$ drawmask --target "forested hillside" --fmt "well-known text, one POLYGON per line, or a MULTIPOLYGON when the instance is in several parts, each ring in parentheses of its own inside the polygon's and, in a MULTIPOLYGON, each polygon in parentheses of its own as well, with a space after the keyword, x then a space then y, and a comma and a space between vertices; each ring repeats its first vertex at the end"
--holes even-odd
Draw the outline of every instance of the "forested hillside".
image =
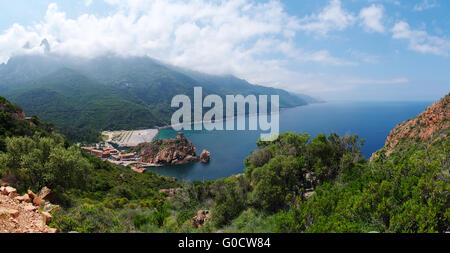
POLYGON ((44 121, 52 122, 58 130, 74 141, 96 141, 101 130, 127 130, 141 128, 151 128, 170 124, 171 115, 177 109, 170 106, 171 100, 175 95, 182 94, 193 97, 194 87, 203 87, 203 95, 214 94, 221 96, 236 94, 273 95, 280 95, 280 107, 287 107, 299 106, 307 104, 306 99, 283 90, 254 85, 232 76, 214 76, 172 67, 148 58, 101 57, 89 60, 85 59, 58 57, 51 54, 39 56, 19 56, 11 58, 7 64, 0 65, 0 94, 22 107, 27 114, 39 116, 44 121))
POLYGON ((71 140, 84 141, 95 140, 98 135, 98 131, 102 129, 117 129, 138 128, 144 126, 154 126, 162 123, 152 112, 149 107, 132 102, 133 98, 125 93, 121 92, 118 88, 110 87, 95 81, 93 81, 78 73, 70 69, 62 69, 23 87, 8 93, 11 98, 25 109, 28 115, 38 115, 42 120, 52 122, 55 126, 71 140))
POLYGON ((52 131, 52 124, 43 123, 36 117, 31 117, 27 118, 24 112, 18 105, 12 104, 7 100, 3 97, 0 97, 0 151, 5 151, 6 146, 5 142, 6 138, 10 137, 19 136, 32 136, 36 134, 43 136, 49 135, 52 131))

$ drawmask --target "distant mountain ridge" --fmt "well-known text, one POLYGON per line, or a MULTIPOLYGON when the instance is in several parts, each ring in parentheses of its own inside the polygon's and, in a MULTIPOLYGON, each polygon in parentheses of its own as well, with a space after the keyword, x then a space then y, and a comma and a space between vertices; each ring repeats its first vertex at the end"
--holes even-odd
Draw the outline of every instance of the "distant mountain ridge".
POLYGON ((169 125, 171 115, 175 108, 170 108, 170 102, 175 95, 184 94, 193 97, 194 87, 203 87, 203 95, 216 94, 220 96, 241 94, 268 95, 280 95, 280 107, 291 107, 305 105, 314 101, 283 90, 251 84, 244 80, 231 76, 220 76, 210 75, 166 65, 150 58, 140 57, 129 58, 113 57, 101 57, 89 60, 78 58, 61 57, 50 54, 44 55, 26 55, 13 57, 5 64, 0 65, 0 94, 22 107, 27 114, 35 114, 45 121, 53 122, 56 128, 67 135, 71 140, 91 141, 100 130, 138 129, 169 125))

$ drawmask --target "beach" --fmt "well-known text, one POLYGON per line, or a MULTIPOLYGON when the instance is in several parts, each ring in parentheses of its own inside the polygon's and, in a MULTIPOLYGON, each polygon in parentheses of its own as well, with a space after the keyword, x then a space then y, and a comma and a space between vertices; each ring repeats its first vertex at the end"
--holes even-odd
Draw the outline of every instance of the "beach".
POLYGON ((105 131, 101 134, 108 137, 106 141, 119 145, 121 147, 133 147, 146 142, 152 142, 154 138, 158 135, 159 129, 145 129, 143 130, 133 130, 127 131, 123 130, 121 131, 105 131))

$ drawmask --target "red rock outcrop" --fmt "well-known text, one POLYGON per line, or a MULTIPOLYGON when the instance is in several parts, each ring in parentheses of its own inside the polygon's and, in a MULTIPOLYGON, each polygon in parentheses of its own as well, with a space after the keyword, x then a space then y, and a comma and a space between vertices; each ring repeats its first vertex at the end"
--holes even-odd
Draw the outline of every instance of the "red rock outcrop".
POLYGON ((210 153, 209 151, 205 150, 203 150, 200 156, 200 161, 203 163, 209 163, 211 154, 210 153))
MULTIPOLYGON (((383 149, 387 157, 395 150, 398 149, 399 144, 405 141, 412 145, 418 141, 430 144, 437 138, 444 138, 448 136, 450 128, 450 93, 437 102, 429 106, 426 110, 416 117, 399 124, 391 131, 387 138, 383 149)), ((377 157, 379 151, 378 151, 372 155, 371 159, 377 157)))
POLYGON ((154 141, 150 143, 143 143, 136 147, 136 151, 139 153, 143 160, 143 162, 150 163, 158 165, 179 165, 194 162, 200 161, 200 157, 196 156, 196 149, 192 143, 179 132, 176 138, 163 139, 165 140, 159 139, 154 141))
POLYGON ((210 221, 211 219, 211 214, 209 210, 200 210, 197 212, 197 216, 196 216, 192 218, 194 228, 198 228, 204 225, 205 223, 210 221))

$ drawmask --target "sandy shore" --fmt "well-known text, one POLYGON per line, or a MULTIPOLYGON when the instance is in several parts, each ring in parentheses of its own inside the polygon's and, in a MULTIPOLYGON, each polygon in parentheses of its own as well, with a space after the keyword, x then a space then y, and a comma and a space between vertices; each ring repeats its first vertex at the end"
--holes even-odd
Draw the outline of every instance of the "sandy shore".
POLYGON ((109 138, 105 141, 109 142, 114 143, 122 147, 131 147, 139 145, 141 143, 147 142, 151 142, 157 135, 159 131, 158 129, 147 129, 143 130, 139 130, 121 131, 105 131, 101 133, 109 138))

